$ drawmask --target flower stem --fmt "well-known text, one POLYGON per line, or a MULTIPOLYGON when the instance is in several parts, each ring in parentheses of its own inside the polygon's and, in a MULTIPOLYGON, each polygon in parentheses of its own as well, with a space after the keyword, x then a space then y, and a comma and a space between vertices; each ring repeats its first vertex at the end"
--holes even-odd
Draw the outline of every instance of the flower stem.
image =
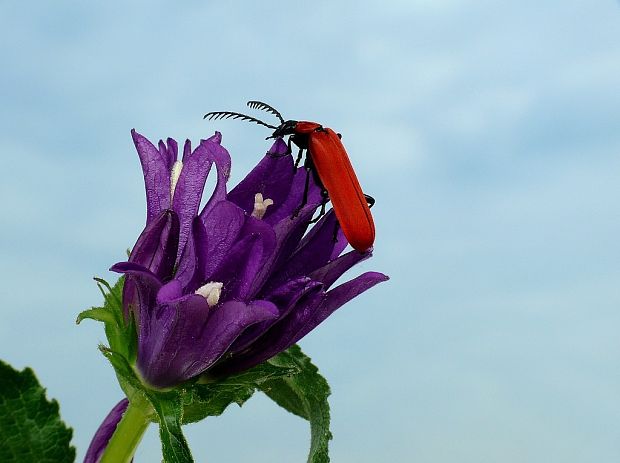
POLYGON ((131 400, 122 418, 118 424, 101 458, 99 463, 127 463, 131 462, 133 456, 150 422, 150 415, 152 411, 150 404, 136 393, 131 400))

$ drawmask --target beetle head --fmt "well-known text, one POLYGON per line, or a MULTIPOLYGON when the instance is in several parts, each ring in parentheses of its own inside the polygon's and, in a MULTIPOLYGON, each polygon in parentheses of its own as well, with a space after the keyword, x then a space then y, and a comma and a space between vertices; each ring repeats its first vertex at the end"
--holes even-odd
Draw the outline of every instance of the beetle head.
POLYGON ((295 129, 297 125, 297 121, 289 120, 284 122, 275 130, 270 138, 276 138, 281 137, 295 133, 295 129))

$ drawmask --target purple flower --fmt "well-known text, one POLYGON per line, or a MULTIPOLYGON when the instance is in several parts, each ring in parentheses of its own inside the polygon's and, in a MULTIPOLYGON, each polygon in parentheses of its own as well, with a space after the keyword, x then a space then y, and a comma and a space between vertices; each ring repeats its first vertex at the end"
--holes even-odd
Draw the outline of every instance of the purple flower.
POLYGON ((131 131, 144 172, 147 202, 147 225, 138 239, 127 262, 116 263, 111 270, 126 274, 123 298, 125 315, 136 319, 138 342, 136 366, 144 381, 156 388, 168 388, 202 374, 225 375, 251 368, 293 345, 346 302, 388 277, 370 271, 332 289, 336 280, 355 264, 371 256, 371 252, 361 253, 353 251, 341 255, 347 245, 333 212, 329 212, 308 231, 309 222, 321 201, 320 188, 310 179, 307 204, 295 215, 302 202, 306 177, 305 169, 295 169, 285 142, 279 138, 257 166, 231 192, 226 191, 232 160, 222 145, 219 133, 202 142, 192 151, 189 139, 184 146, 182 160, 178 160, 177 142, 170 139, 155 146, 139 133, 131 131), (213 193, 201 210, 200 205, 207 176, 215 164, 217 180, 213 193))

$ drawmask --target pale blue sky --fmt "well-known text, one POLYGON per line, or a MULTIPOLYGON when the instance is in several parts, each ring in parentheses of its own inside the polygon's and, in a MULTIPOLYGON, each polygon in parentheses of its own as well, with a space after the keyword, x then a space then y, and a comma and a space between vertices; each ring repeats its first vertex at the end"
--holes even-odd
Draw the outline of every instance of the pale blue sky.
MULTIPOLYGON (((97 323, 72 324, 78 311, 101 301, 90 276, 112 277, 107 270, 135 240, 145 220, 142 180, 128 130, 134 127, 149 137, 201 138, 219 128, 233 157, 233 181, 237 181, 267 149, 263 128, 237 122, 207 123, 200 117, 209 110, 243 110, 247 99, 262 99, 278 107, 286 117, 319 121, 340 131, 366 191, 376 197, 377 255, 351 274, 371 269, 386 272, 393 278, 347 306, 301 342, 332 384, 333 458, 334 463, 406 462, 427 463, 608 463, 620 461, 620 200, 620 6, 612 0, 522 1, 425 0, 317 2, 119 2, 4 2, 0 4, 0 124, 3 212, 0 216, 0 356, 18 367, 33 365, 50 396, 60 399, 62 416, 74 427, 79 459, 103 416, 122 397, 111 369, 96 348, 105 335, 97 323)), ((305 462, 309 436, 307 425, 258 395, 242 408, 186 429, 197 462, 305 462)), ((139 451, 137 462, 160 461, 154 426, 139 451)))

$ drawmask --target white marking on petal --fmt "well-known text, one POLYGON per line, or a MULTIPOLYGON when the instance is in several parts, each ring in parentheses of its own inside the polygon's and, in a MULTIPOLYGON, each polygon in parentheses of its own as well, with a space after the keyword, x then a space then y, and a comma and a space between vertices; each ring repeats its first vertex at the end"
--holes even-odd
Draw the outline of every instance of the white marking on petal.
POLYGON ((182 161, 178 160, 173 164, 171 171, 170 178, 170 201, 172 204, 173 197, 183 166, 182 161))
POLYGON ((202 296, 206 299, 209 306, 212 307, 218 304, 222 289, 224 283, 218 282, 209 282, 196 290, 195 293, 202 296))
POLYGON ((263 196, 260 192, 255 194, 255 199, 253 211, 251 215, 258 219, 262 219, 266 211, 269 206, 274 204, 273 200, 268 198, 263 200, 263 196))

